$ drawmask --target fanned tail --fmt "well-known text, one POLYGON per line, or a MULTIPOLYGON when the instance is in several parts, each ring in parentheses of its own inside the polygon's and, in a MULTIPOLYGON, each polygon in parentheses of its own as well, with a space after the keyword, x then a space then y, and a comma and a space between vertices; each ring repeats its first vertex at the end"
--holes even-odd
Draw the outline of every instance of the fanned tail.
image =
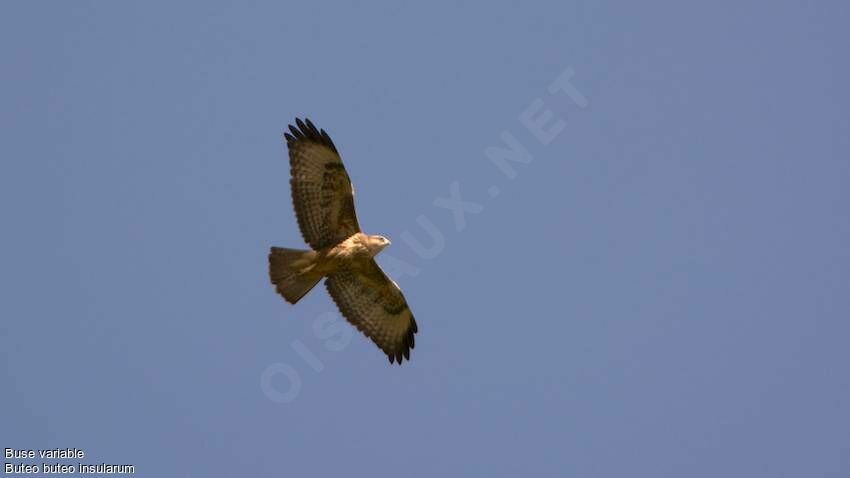
POLYGON ((281 294, 288 303, 295 304, 323 278, 311 273, 316 255, 316 251, 291 249, 285 248, 271 247, 269 258, 269 272, 271 281, 276 287, 277 292, 281 294))

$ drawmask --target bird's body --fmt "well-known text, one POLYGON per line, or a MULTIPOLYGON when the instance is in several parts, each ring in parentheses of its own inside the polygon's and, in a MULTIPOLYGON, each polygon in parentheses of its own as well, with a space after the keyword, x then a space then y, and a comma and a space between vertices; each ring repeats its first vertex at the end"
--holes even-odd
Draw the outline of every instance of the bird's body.
MULTIPOLYGON (((368 267, 369 263, 385 245, 383 236, 371 236, 358 232, 338 244, 315 251, 303 251, 302 261, 294 264, 295 270, 301 277, 320 279, 333 273, 343 267, 358 271, 368 267)), ((289 301, 295 303, 297 299, 289 301)))
POLYGON ((390 244, 383 236, 376 235, 372 236, 359 232, 350 236, 342 242, 323 251, 328 261, 332 262, 336 267, 341 262, 347 263, 354 267, 361 268, 380 252, 383 248, 390 244))
POLYGON ((324 130, 319 130, 307 119, 306 123, 296 119, 297 128, 290 125, 290 134, 285 134, 290 156, 292 196, 299 228, 312 250, 301 250, 272 247, 269 256, 269 272, 271 281, 279 292, 288 302, 295 304, 323 278, 330 294, 346 319, 372 339, 388 356, 391 363, 409 357, 409 352, 414 346, 414 335, 417 331, 417 325, 400 289, 378 266, 373 257, 391 242, 381 235, 368 235, 361 232, 354 210, 353 189, 335 146, 324 130))

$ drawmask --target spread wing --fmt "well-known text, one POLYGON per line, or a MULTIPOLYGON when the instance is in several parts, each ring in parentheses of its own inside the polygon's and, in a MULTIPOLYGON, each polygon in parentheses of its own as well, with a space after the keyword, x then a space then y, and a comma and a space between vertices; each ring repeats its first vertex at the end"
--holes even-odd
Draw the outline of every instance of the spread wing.
POLYGON ((330 275, 325 282, 327 289, 344 317, 367 336, 386 353, 391 364, 395 359, 400 365, 403 359, 409 359, 410 349, 414 348, 414 335, 418 330, 416 322, 401 291, 395 283, 387 277, 374 260, 361 270, 343 269, 330 275))
POLYGON ((360 230, 354 208, 353 191, 350 180, 339 155, 329 135, 323 130, 318 130, 308 118, 304 123, 301 119, 296 119, 297 127, 289 125, 290 133, 284 133, 289 151, 291 171, 291 182, 292 199, 298 223, 304 240, 315 250, 335 245, 360 230))

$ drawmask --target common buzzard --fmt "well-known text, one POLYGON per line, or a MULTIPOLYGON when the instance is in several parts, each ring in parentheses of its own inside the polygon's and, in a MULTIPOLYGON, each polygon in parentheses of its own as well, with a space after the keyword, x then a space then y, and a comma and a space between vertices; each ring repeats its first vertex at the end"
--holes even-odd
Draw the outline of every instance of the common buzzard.
POLYGON ((271 247, 269 258, 269 271, 271 282, 288 303, 295 304, 323 278, 327 289, 344 317, 386 353, 390 362, 408 360, 417 330, 417 324, 399 287, 381 269, 373 258, 391 242, 383 236, 363 234, 355 214, 353 188, 334 143, 326 132, 315 127, 311 121, 296 118, 296 126, 289 125, 289 133, 283 133, 289 150, 292 199, 301 234, 312 250, 301 250, 271 247))

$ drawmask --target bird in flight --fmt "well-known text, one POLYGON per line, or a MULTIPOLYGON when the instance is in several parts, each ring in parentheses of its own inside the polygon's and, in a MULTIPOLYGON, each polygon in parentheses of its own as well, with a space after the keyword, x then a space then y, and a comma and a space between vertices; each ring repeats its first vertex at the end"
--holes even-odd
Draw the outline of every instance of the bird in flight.
POLYGON ((374 342, 388 357, 390 363, 409 360, 410 349, 414 348, 414 335, 418 330, 416 322, 398 285, 387 276, 373 258, 391 242, 382 235, 368 235, 362 232, 355 214, 353 188, 336 147, 327 133, 315 127, 311 121, 296 118, 296 126, 291 125, 284 135, 289 151, 292 199, 298 224, 304 239, 312 249, 306 250, 272 247, 269 254, 269 274, 272 283, 288 303, 295 304, 323 278, 328 292, 345 318, 374 342))

